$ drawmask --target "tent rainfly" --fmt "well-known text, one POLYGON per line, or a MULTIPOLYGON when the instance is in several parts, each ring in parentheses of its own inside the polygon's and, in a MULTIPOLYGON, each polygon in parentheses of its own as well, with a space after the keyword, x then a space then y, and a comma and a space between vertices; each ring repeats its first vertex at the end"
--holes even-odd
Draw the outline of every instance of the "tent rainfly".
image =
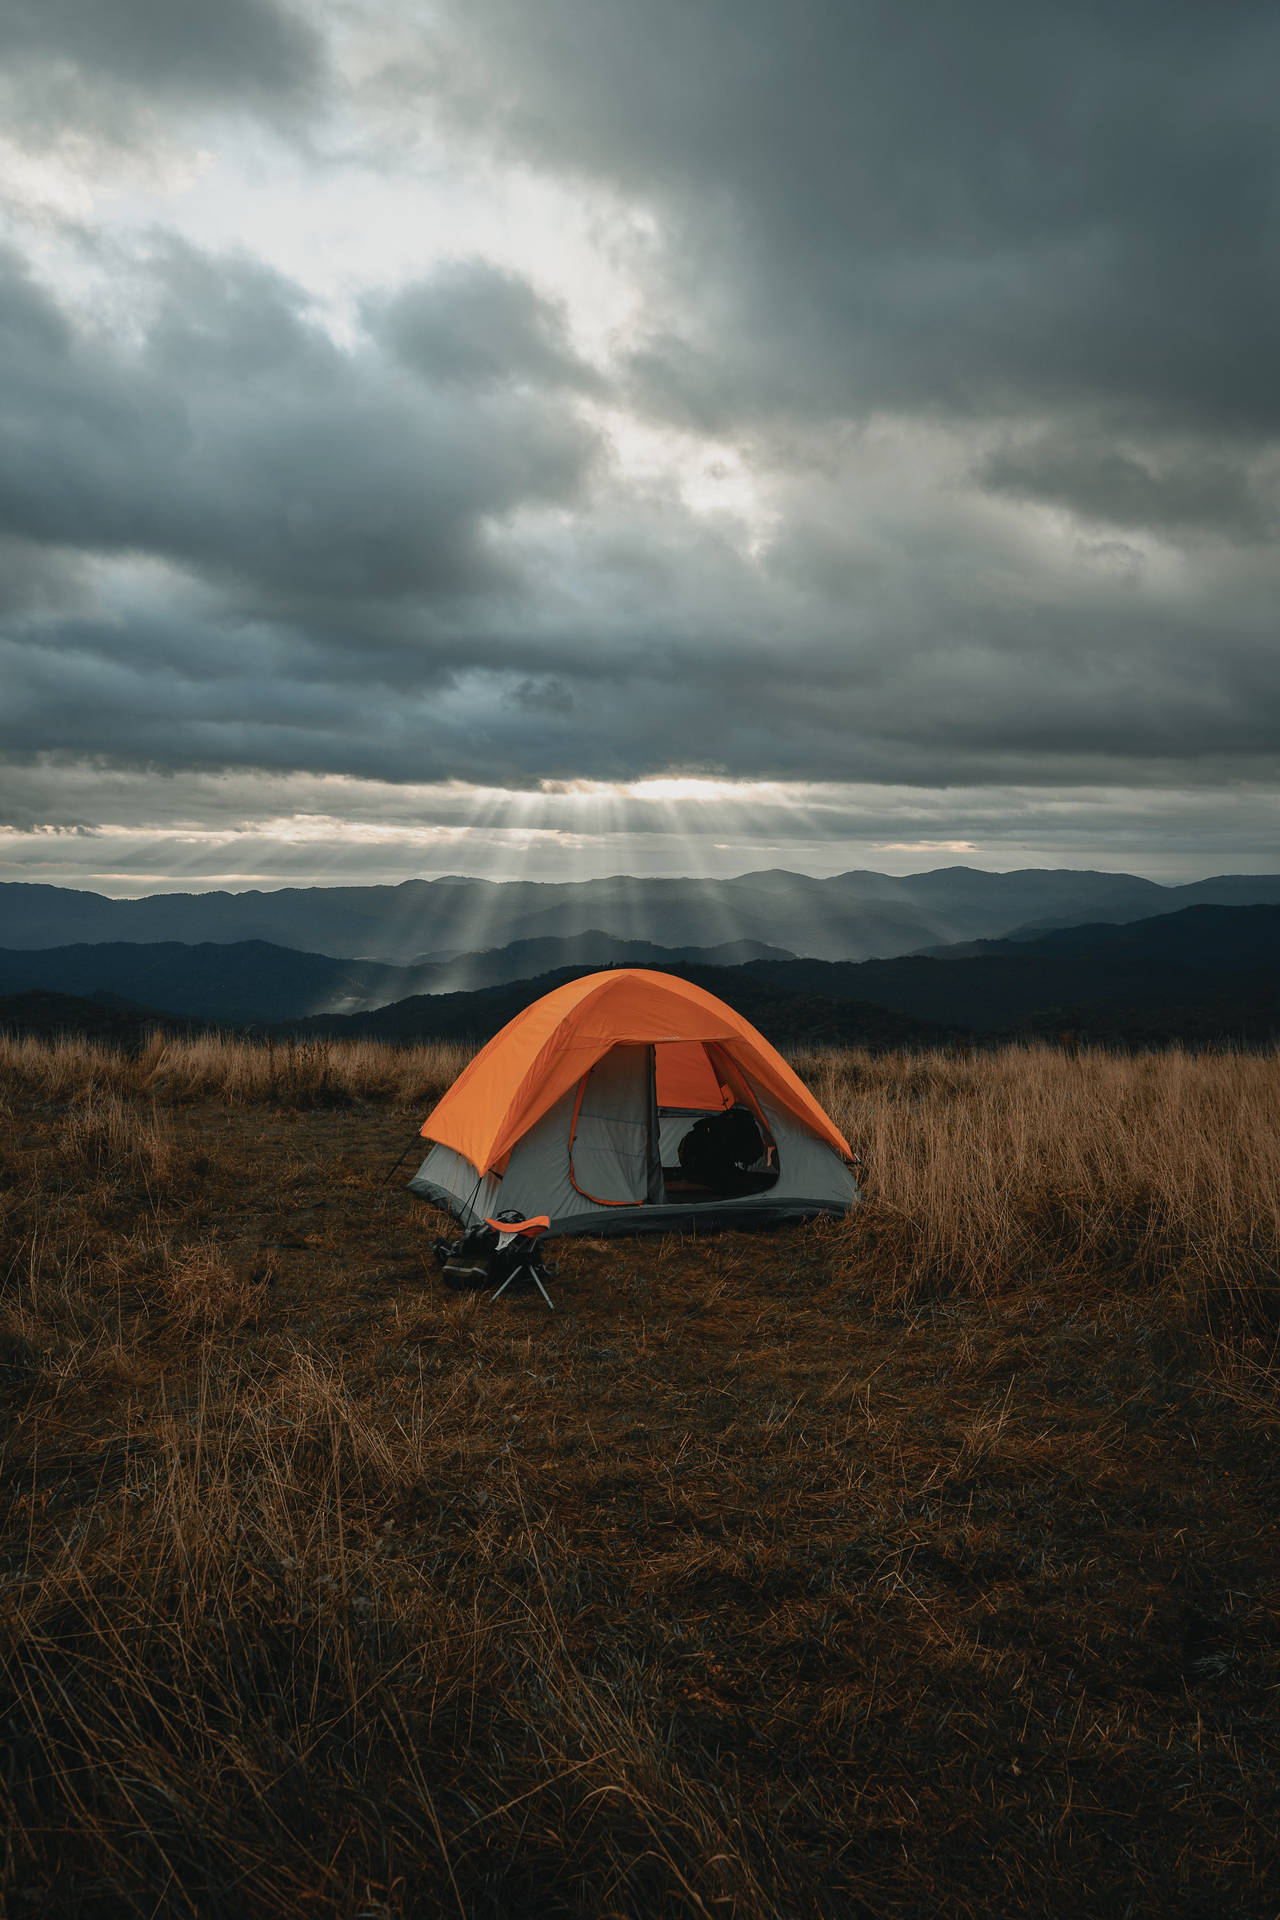
POLYGON ((859 1200, 847 1141, 781 1056, 748 1022, 712 995, 675 976, 641 969, 616 969, 576 979, 550 992, 518 1015, 478 1053, 433 1110, 420 1132, 432 1143, 410 1189, 471 1227, 488 1218, 548 1216, 551 1235, 626 1233, 774 1222, 844 1212, 859 1200), (729 1138, 728 1155, 711 1150, 719 1137, 729 1138))

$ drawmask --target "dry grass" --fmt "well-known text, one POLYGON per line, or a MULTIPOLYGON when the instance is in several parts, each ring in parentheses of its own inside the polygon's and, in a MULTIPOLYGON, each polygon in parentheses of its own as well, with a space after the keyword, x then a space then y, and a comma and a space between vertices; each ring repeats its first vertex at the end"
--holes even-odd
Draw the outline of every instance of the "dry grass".
POLYGON ((1276 1398, 1280 1065, 1274 1057, 1120 1059, 1036 1049, 972 1058, 814 1055, 798 1063, 866 1159, 868 1203, 851 1219, 768 1235, 566 1244, 554 1317, 533 1298, 490 1304, 441 1292, 423 1257, 442 1221, 382 1179, 418 1115, 458 1068, 458 1051, 160 1043, 128 1059, 74 1044, 5 1047, 0 1362, 9 1407, 4 1472, 11 1514, 0 1563, 0 1783, 6 1830, 0 1888, 13 1914, 460 1915, 469 1920, 626 1916, 1267 1915, 1280 1911, 1276 1398))
POLYGON ((71 1102, 89 1100, 103 1094, 182 1105, 215 1100, 234 1105, 270 1105, 302 1110, 370 1100, 389 1101, 416 1110, 429 1106, 451 1083, 474 1050, 469 1045, 442 1043, 408 1049, 372 1041, 309 1041, 278 1043, 214 1037, 182 1039, 155 1033, 141 1049, 131 1053, 71 1036, 52 1042, 0 1036, 0 1070, 11 1096, 71 1102))
POLYGON ((957 1287, 984 1293, 1034 1285, 1039 1277, 1155 1287, 1182 1300, 1227 1339, 1257 1336, 1267 1351, 1280 1325, 1280 1058, 1275 1054, 1073 1054, 1040 1046, 966 1056, 932 1055, 914 1060, 813 1054, 796 1060, 867 1166, 870 1209, 852 1223, 856 1262, 863 1259, 868 1232, 882 1233, 891 1249, 892 1284, 905 1299, 957 1287))

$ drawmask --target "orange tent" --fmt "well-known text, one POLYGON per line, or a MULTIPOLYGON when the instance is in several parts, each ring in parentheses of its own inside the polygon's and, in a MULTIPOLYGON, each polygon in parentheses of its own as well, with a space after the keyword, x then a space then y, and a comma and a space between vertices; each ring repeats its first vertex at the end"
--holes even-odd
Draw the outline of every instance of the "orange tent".
POLYGON ((617 969, 581 977, 547 994, 511 1021, 470 1063, 421 1128, 431 1145, 410 1189, 470 1225, 497 1220, 545 1220, 553 1234, 689 1230, 844 1213, 859 1197, 847 1140, 777 1052, 745 1019, 712 995, 676 976, 642 969, 617 969))
POLYGON ((853 1158, 847 1141, 782 1057, 747 1021, 714 996, 677 976, 641 969, 619 969, 587 975, 550 992, 514 1018, 470 1063, 420 1128, 423 1137, 455 1150, 481 1175, 501 1170, 514 1145, 615 1046, 655 1047, 658 1106, 709 1109, 729 1103, 704 1043, 713 1042, 743 1074, 751 1087, 846 1159, 853 1158))

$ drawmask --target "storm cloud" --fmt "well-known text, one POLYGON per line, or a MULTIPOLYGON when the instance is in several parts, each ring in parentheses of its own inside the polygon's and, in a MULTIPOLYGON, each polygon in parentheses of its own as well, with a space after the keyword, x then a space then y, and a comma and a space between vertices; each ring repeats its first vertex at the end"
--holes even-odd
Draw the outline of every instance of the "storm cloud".
POLYGON ((693 772, 733 778, 940 790, 1091 786, 1133 794, 1274 786, 1280 711, 1276 648, 1280 289, 1278 234, 1280 22, 1267 6, 853 6, 474 0, 438 9, 293 10, 249 0, 210 12, 132 0, 8 8, 0 48, 23 99, 0 271, 0 744, 9 761, 14 823, 34 827, 24 767, 506 786, 693 772))
POLYGON ((809 410, 857 418, 885 408, 967 415, 1088 406, 1131 424, 1257 437, 1277 427, 1280 385, 1272 344, 1280 315, 1275 219, 1280 18, 1264 4, 1197 5, 1135 0, 1114 8, 988 0, 970 7, 815 0, 783 15, 765 0, 692 8, 667 0, 639 10, 620 1, 551 0, 534 10, 509 0, 453 10, 464 73, 489 75, 465 100, 518 147, 659 199, 673 214, 682 324, 643 361, 651 390, 718 420, 809 410))
POLYGON ((38 143, 69 130, 136 140, 166 115, 215 106, 269 115, 297 110, 318 89, 324 72, 323 44, 318 33, 294 11, 269 0, 221 0, 213 7, 196 0, 8 0, 0 13, 0 86, 13 119, 38 143))

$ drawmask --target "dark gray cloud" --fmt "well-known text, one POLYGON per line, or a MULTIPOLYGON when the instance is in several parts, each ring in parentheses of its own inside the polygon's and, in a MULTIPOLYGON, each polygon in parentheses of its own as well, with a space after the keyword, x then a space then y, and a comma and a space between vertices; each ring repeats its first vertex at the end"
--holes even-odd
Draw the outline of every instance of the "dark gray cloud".
MULTIPOLYGON (((875 783, 1211 782, 1274 775, 1280 699, 1276 668, 1280 134, 1273 108, 1280 16, 1265 6, 891 5, 885 0, 623 5, 621 0, 450 0, 437 41, 387 6, 435 89, 406 104, 451 116, 460 155, 556 175, 654 213, 657 240, 633 270, 646 326, 586 363, 561 306, 527 277, 483 259, 454 259, 405 284, 353 288, 344 329, 285 271, 155 234, 96 260, 130 288, 131 326, 109 325, 13 248, 0 264, 0 749, 171 769, 251 768, 398 780, 628 779, 667 768, 875 783), (609 447, 627 423, 731 440, 761 498, 755 525, 691 505, 672 474, 626 476, 609 447)), ((297 15, 249 0, 199 16, 142 2, 8 10, 0 50, 35 75, 30 112, 60 126, 76 87, 99 88, 112 110, 305 106, 337 68, 297 15)), ((361 145, 395 170, 395 128, 361 145)))
POLYGON ((292 9, 266 0, 114 0, 6 0, 0 11, 0 61, 10 120, 28 135, 51 137, 66 126, 126 137, 161 113, 189 107, 224 106, 271 114, 300 106, 319 87, 324 67, 321 37, 292 9))
POLYGON ((403 288, 385 302, 368 302, 366 318, 402 363, 434 384, 479 387, 525 383, 599 393, 603 385, 600 377, 574 354, 567 340, 564 317, 521 277, 480 260, 454 263, 427 282, 403 288))
POLYGON ((161 611, 138 596, 72 619, 37 612, 11 627, 0 661, 6 691, 0 748, 19 755, 34 745, 163 768, 245 766, 417 781, 454 777, 510 787, 546 777, 628 779, 669 765, 789 779, 828 778, 931 786, 963 781, 1162 783, 1264 774, 1273 767, 1280 710, 1269 603, 1245 617, 1159 617, 1103 572, 1090 604, 1002 611, 947 602, 944 579, 920 579, 920 604, 850 640, 819 602, 797 603, 808 623, 802 647, 775 575, 743 577, 698 601, 685 580, 678 623, 672 607, 621 607, 535 635, 507 595, 480 592, 448 622, 419 601, 402 606, 398 625, 359 605, 346 623, 245 615, 223 598, 171 587, 161 611))
POLYGON ((170 246, 155 264, 157 311, 147 339, 133 351, 75 329, 11 256, 0 260, 0 516, 10 534, 59 548, 151 556, 234 586, 251 601, 281 597, 286 604, 356 599, 387 605, 407 595, 464 592, 501 571, 486 534, 490 522, 527 503, 573 501, 593 454, 590 434, 536 392, 459 393, 448 379, 435 388, 398 378, 375 353, 341 352, 308 317, 302 291, 252 262, 205 259, 170 246))
MULTIPOLYGON (((1096 447, 1113 434, 1208 436, 1220 470, 1280 429, 1280 251, 1277 230, 1280 129, 1273 102, 1280 69, 1280 15, 1263 1, 1218 7, 1139 0, 1113 8, 1008 0, 902 8, 887 0, 817 1, 784 10, 760 0, 688 5, 491 0, 454 11, 462 59, 458 110, 483 118, 516 148, 612 181, 664 207, 682 318, 634 358, 636 386, 649 405, 712 427, 894 410, 967 419, 1089 414, 1096 447)), ((1238 494, 1245 538, 1256 537, 1258 506, 1226 473, 1215 522, 1224 532, 1238 494)), ((1118 491, 1111 476, 1090 501, 1102 516, 1118 491)))
POLYGON ((978 468, 982 485, 1023 498, 1059 504, 1084 518, 1180 539, 1223 538, 1244 543, 1272 540, 1280 522, 1274 475, 1254 470, 1247 451, 1234 457, 1199 445, 1150 446, 1140 451, 1127 450, 1105 433, 1090 437, 1076 431, 994 451, 978 468))

